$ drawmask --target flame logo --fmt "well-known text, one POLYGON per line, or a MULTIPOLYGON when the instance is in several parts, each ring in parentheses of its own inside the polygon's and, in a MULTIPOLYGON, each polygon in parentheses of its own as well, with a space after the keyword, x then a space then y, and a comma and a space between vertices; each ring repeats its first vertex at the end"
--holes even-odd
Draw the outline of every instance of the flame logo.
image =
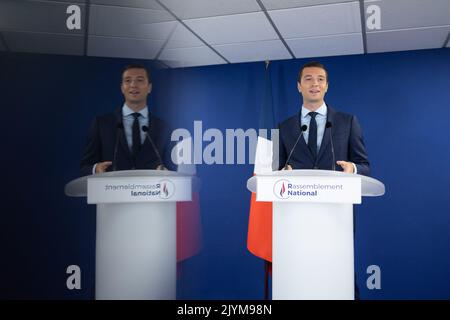
POLYGON ((282 198, 286 190, 285 187, 284 183, 283 181, 282 186, 280 191, 280 195, 282 198))
POLYGON ((160 180, 158 185, 159 187, 159 197, 163 199, 168 199, 172 197, 175 193, 175 187, 174 183, 170 180, 164 179, 165 180, 160 180))
POLYGON ((169 193, 168 190, 165 182, 163 185, 163 193, 165 194, 165 198, 166 196, 167 198, 169 193))
POLYGON ((279 199, 286 199, 290 198, 290 192, 288 192, 288 190, 290 186, 290 181, 285 179, 280 179, 275 182, 272 189, 273 195, 279 199))

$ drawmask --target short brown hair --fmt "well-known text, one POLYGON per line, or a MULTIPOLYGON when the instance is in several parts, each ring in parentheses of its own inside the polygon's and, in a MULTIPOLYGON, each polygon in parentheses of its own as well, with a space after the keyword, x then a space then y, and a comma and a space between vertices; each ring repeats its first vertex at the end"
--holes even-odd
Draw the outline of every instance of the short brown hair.
POLYGON ((141 69, 145 70, 147 77, 149 83, 152 83, 149 70, 142 64, 130 64, 126 66, 125 66, 122 71, 122 77, 125 72, 130 69, 141 69))
POLYGON ((311 61, 303 65, 300 70, 298 74, 298 82, 301 82, 302 73, 305 68, 314 67, 320 68, 324 70, 326 75, 326 79, 328 83, 328 73, 324 65, 319 62, 315 61, 311 61))

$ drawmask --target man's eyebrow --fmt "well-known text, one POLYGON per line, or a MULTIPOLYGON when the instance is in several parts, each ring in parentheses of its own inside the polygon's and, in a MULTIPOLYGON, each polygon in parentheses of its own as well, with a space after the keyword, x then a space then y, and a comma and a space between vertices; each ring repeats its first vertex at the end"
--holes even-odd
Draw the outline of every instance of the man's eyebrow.
MULTIPOLYGON (((131 79, 134 77, 132 76, 128 76, 124 77, 124 79, 131 79)), ((146 77, 142 76, 137 76, 135 78, 139 79, 143 79, 146 77)))
MULTIPOLYGON (((303 76, 304 78, 308 77, 312 77, 314 75, 311 75, 307 74, 303 76)), ((320 78, 324 78, 327 76, 323 75, 319 75, 316 77, 320 78)))

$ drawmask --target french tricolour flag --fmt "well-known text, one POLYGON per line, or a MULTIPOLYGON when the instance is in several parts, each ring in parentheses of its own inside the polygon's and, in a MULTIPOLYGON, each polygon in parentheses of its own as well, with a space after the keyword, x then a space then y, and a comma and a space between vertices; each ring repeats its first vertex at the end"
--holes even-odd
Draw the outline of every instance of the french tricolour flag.
MULTIPOLYGON (((272 172, 274 167, 278 167, 277 159, 274 155, 273 150, 277 150, 278 142, 278 136, 277 131, 272 131, 275 127, 275 120, 273 104, 271 76, 270 63, 266 60, 265 75, 265 81, 264 96, 259 119, 259 129, 267 129, 267 135, 263 136, 260 131, 257 143, 255 159, 254 175, 262 174, 272 172)), ((248 250, 253 254, 269 262, 272 262, 272 202, 256 202, 256 193, 252 193, 250 207, 247 246, 248 250)))

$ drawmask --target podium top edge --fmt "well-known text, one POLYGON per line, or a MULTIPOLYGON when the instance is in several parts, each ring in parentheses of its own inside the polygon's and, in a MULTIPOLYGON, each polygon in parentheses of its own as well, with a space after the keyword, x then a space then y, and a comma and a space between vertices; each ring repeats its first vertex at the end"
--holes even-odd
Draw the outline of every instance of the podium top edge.
POLYGON ((358 174, 350 173, 346 173, 339 171, 326 170, 314 169, 296 169, 294 170, 286 170, 274 171, 261 174, 258 174, 257 177, 271 177, 278 176, 282 177, 291 176, 319 176, 324 177, 322 176, 331 177, 359 177, 365 180, 379 181, 379 180, 366 176, 358 174))
POLYGON ((191 175, 174 171, 164 170, 124 170, 120 171, 108 172, 90 175, 77 178, 71 181, 65 185, 65 194, 68 196, 77 197, 81 197, 86 196, 86 192, 87 182, 88 179, 109 178, 140 178, 157 177, 161 178, 165 177, 190 178, 194 180, 193 182, 195 186, 199 185, 198 179, 195 175, 191 175))
POLYGON ((374 178, 358 174, 350 173, 346 173, 338 171, 327 170, 309 169, 297 169, 295 170, 286 170, 274 171, 261 174, 255 175, 247 180, 247 189, 252 192, 256 192, 256 179, 262 177, 281 177, 279 178, 288 177, 356 177, 361 178, 362 186, 362 196, 382 196, 385 192, 385 188, 384 184, 380 181, 374 178))

